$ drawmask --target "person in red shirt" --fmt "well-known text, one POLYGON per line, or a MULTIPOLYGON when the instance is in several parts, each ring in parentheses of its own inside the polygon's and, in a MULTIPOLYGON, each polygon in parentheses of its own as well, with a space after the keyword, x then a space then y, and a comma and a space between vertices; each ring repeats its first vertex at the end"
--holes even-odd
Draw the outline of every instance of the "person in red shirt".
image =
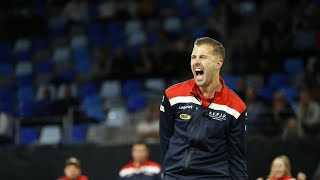
POLYGON ((77 158, 73 157, 71 157, 66 160, 66 164, 64 170, 65 177, 62 177, 56 180, 89 180, 87 176, 83 175, 82 174, 80 163, 80 162, 77 158))
POLYGON ((132 157, 132 161, 131 161, 120 169, 118 180, 137 180, 135 179, 144 180, 160 180, 161 178, 160 176, 161 168, 160 164, 157 163, 149 160, 149 151, 147 145, 144 143, 136 143, 132 145, 131 153, 132 157))

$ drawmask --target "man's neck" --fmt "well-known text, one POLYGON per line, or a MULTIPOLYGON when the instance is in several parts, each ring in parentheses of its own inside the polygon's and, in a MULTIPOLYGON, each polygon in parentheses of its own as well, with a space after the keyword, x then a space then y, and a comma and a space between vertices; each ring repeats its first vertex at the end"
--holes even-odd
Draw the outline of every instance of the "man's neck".
POLYGON ((201 92, 205 98, 213 98, 216 91, 221 91, 222 87, 222 83, 221 85, 220 81, 218 77, 217 79, 210 84, 210 85, 203 87, 199 87, 199 88, 201 92))

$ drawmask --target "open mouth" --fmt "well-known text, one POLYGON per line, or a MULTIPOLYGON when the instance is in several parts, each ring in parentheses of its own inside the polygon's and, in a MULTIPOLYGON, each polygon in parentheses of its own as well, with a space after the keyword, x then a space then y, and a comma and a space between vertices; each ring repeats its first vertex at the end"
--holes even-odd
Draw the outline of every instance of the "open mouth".
POLYGON ((204 71, 201 69, 200 68, 196 68, 195 71, 196 76, 200 76, 204 74, 204 71))

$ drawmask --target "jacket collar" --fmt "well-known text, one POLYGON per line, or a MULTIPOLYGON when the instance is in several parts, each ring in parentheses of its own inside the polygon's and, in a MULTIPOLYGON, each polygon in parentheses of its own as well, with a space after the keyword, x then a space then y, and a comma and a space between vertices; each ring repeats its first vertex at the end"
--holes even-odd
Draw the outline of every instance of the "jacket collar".
POLYGON ((206 101, 210 103, 216 101, 221 98, 222 98, 222 96, 226 93, 227 89, 227 88, 223 79, 221 78, 223 77, 219 77, 219 80, 222 86, 221 91, 215 91, 214 96, 213 98, 205 98, 200 90, 199 86, 196 85, 198 84, 196 84, 194 79, 192 79, 193 84, 194 84, 192 89, 191 90, 191 94, 193 94, 198 100, 202 101, 206 101))

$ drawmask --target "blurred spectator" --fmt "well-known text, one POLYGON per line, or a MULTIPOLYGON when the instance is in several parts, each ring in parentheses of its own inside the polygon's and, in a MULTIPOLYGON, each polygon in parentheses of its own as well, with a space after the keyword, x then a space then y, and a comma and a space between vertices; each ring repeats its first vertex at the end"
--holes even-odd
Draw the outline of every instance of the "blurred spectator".
POLYGON ((102 79, 106 77, 106 76, 110 74, 111 68, 111 61, 108 56, 107 50, 104 48, 97 48, 93 49, 93 58, 94 62, 93 73, 93 78, 98 79, 102 79))
POLYGON ((88 180, 88 177, 84 175, 82 175, 82 171, 81 169, 80 162, 77 158, 73 157, 71 157, 66 160, 66 164, 64 170, 64 172, 65 176, 58 179, 56 180, 88 180))
POLYGON ((146 19, 154 16, 155 10, 155 1, 143 0, 139 1, 138 0, 137 9, 137 14, 140 19, 146 19))
POLYGON ((8 144, 12 142, 13 138, 13 125, 14 125, 12 120, 13 120, 9 115, 3 112, 0 112, 0 145, 3 144, 8 144))
POLYGON ((279 91, 274 94, 271 109, 267 110, 266 115, 266 120, 265 132, 267 136, 272 137, 278 136, 282 134, 285 127, 289 121, 296 119, 294 112, 291 106, 287 102, 282 92, 279 91))
POLYGON ((119 48, 115 49, 115 54, 113 60, 112 58, 111 72, 113 76, 114 74, 117 78, 130 77, 128 76, 132 74, 133 67, 132 63, 128 57, 124 52, 122 48, 119 48))
POLYGON ((73 107, 77 107, 79 104, 79 100, 77 98, 73 97, 72 92, 72 88, 70 84, 66 84, 64 88, 63 96, 62 99, 58 100, 56 106, 55 105, 56 114, 61 115, 65 115, 68 111, 69 109, 73 107))
POLYGON ((111 21, 114 17, 114 15, 117 9, 116 7, 117 7, 115 2, 113 1, 115 0, 107 0, 105 1, 100 3, 98 10, 99 18, 100 19, 103 21, 107 22, 111 21))
POLYGON ((247 115, 248 134, 255 135, 261 135, 262 131, 262 127, 263 127, 265 122, 263 121, 266 120, 262 117, 263 115, 265 110, 265 106, 262 100, 259 98, 255 89, 251 87, 248 87, 245 92, 245 103, 247 107, 247 109, 248 117, 247 115))
POLYGON ((156 106, 149 105, 145 110, 145 119, 143 119, 137 124, 136 131, 137 140, 149 143, 158 143, 159 141, 159 116, 157 108, 154 107, 156 106))
POLYGON ((147 47, 143 46, 140 48, 140 52, 138 57, 134 64, 134 69, 136 74, 139 75, 152 75, 154 66, 152 61, 154 57, 152 55, 148 49, 147 47))
MULTIPOLYGON (((288 157, 284 155, 280 155, 282 156, 277 156, 272 162, 270 169, 269 176, 268 174, 267 180, 294 180, 296 179, 292 176, 291 169, 291 165, 290 161, 288 157)), ((303 173, 299 172, 297 178, 297 180, 306 180, 306 175, 303 173)), ((263 180, 263 178, 261 177, 256 180, 263 180)))
POLYGON ((146 180, 160 180, 160 174, 161 168, 160 164, 157 163, 149 160, 149 151, 147 145, 143 143, 136 143, 132 145, 132 149, 131 153, 132 157, 133 160, 127 164, 123 167, 121 169, 119 173, 119 180, 133 180, 137 179, 146 180))
POLYGON ((299 122, 302 126, 306 134, 310 136, 314 136, 318 134, 320 129, 320 108, 319 104, 312 99, 311 95, 309 90, 305 89, 300 91, 299 97, 299 101, 297 109, 297 114, 299 122))
POLYGON ((43 93, 43 98, 41 99, 37 102, 37 106, 38 116, 46 116, 48 117, 54 115, 54 104, 55 102, 52 97, 52 92, 51 92, 49 87, 47 86, 46 86, 43 93))
POLYGON ((84 23, 88 21, 88 4, 86 0, 70 0, 65 6, 62 13, 63 13, 62 15, 66 18, 67 22, 73 24, 73 23, 77 24, 80 23, 84 23))

